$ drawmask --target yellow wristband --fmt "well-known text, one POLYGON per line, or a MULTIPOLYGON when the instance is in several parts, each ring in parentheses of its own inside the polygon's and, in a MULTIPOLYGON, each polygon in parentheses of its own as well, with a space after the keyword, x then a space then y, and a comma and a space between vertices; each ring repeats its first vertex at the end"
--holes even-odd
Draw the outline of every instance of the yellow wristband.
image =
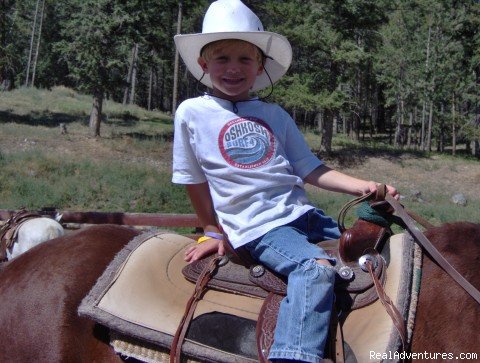
POLYGON ((207 236, 203 236, 201 237, 197 240, 197 244, 200 244, 210 239, 212 239, 212 237, 207 236))

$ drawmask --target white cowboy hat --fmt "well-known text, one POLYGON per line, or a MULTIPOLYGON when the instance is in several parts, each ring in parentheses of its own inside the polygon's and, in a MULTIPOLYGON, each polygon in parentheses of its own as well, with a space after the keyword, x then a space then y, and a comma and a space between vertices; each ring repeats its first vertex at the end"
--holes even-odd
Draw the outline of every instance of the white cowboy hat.
POLYGON ((194 77, 210 88, 212 88, 212 83, 209 75, 204 73, 197 60, 203 47, 207 44, 215 41, 227 39, 237 39, 249 42, 261 49, 266 57, 264 65, 265 70, 256 80, 251 91, 260 90, 269 86, 281 78, 289 68, 292 57, 292 49, 290 43, 284 36, 271 32, 264 31, 262 23, 252 11, 239 0, 219 0, 212 3, 206 12, 203 23, 202 33, 179 35, 174 36, 175 44, 185 64, 194 77))

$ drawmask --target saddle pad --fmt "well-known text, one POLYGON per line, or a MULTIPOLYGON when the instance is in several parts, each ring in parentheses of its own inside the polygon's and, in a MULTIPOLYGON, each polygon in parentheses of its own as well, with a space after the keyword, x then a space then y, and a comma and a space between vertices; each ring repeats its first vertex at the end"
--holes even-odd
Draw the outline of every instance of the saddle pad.
MULTIPOLYGON (((133 239, 115 258, 80 305, 79 314, 90 318, 118 332, 151 342, 162 347, 170 347, 175 332, 183 316, 186 304, 194 290, 194 284, 186 281, 181 272, 186 263, 183 259, 185 247, 195 241, 177 234, 162 232, 142 234, 133 239)), ((247 297, 209 290, 198 304, 194 317, 213 312, 219 312, 253 320, 257 319, 263 300, 258 298, 247 297)), ((249 360, 238 359, 227 352, 206 349, 203 345, 187 339, 183 346, 185 354, 202 358, 208 361, 245 362, 249 360)))
MULTIPOLYGON (((89 294, 83 301, 79 309, 80 315, 87 316, 118 332, 112 343, 117 352, 148 362, 157 362, 168 361, 168 356, 159 360, 151 359, 153 351, 157 350, 165 356, 184 311, 185 306, 195 286, 184 278, 181 271, 186 264, 183 260, 184 249, 195 241, 176 234, 160 232, 135 237, 124 250, 119 253, 89 294), (149 341, 148 349, 137 347, 145 345, 140 341, 149 341), (137 352, 149 352, 142 355, 137 352)), ((375 362, 371 357, 371 353, 395 352, 400 346, 400 340, 390 319, 379 300, 367 307, 349 312, 346 320, 342 319, 344 339, 354 353, 346 362, 364 361, 375 362)), ((385 288, 387 293, 408 322, 409 341, 411 336, 416 305, 416 286, 418 286, 419 264, 415 267, 412 274, 410 267, 414 260, 418 261, 419 248, 414 247, 413 240, 407 233, 391 237, 389 242, 390 254, 385 257, 389 266, 385 288), (413 285, 415 293, 410 300, 410 291, 413 285)), ((198 304, 195 316, 201 317, 213 312, 220 312, 237 316, 256 321, 262 305, 263 299, 209 290, 198 304)), ((187 356, 196 357, 201 361, 220 362, 255 362, 255 359, 242 357, 217 349, 212 349, 200 343, 187 339, 183 346, 183 351, 187 356)))
MULTIPOLYGON (((394 303, 404 318, 407 328, 407 345, 411 342, 421 276, 421 268, 422 250, 408 233, 394 235, 389 239, 390 253, 390 260, 387 272, 387 279, 384 288, 386 293, 394 303)), ((401 350, 401 340, 390 318, 379 300, 361 309, 350 312, 343 324, 344 339, 353 351, 358 362, 380 362, 381 360, 372 359, 375 353, 390 353, 388 357, 394 357, 394 353, 401 350)), ((388 362, 400 361, 396 360, 388 360, 388 362)))

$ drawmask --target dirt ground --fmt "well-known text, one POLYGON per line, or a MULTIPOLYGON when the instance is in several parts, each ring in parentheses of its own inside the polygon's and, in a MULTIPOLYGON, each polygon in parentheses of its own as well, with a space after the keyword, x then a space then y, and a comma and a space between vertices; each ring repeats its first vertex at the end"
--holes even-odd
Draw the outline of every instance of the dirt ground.
POLYGON ((480 200, 480 162, 467 161, 460 159, 447 158, 440 156, 434 156, 427 158, 420 158, 407 154, 398 157, 380 156, 372 156, 367 158, 360 163, 344 167, 334 159, 332 163, 347 173, 367 179, 371 179, 396 186, 403 195, 408 196, 419 192, 423 195, 434 194, 443 194, 452 195, 462 193, 470 200, 480 200))

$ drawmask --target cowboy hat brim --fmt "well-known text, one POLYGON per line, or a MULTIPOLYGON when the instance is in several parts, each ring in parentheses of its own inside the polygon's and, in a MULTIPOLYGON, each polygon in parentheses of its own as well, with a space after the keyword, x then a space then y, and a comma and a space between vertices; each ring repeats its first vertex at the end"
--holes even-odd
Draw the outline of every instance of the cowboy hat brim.
POLYGON ((203 47, 208 44, 219 40, 232 39, 236 39, 246 41, 255 45, 262 50, 266 58, 264 65, 265 70, 262 74, 258 76, 251 90, 254 91, 264 89, 281 78, 287 71, 291 63, 292 57, 292 49, 288 40, 283 36, 276 33, 264 31, 242 32, 235 31, 234 32, 201 33, 195 34, 175 35, 174 40, 177 48, 186 66, 195 78, 200 81, 208 87, 212 89, 212 83, 209 75, 204 73, 197 60, 203 47))

